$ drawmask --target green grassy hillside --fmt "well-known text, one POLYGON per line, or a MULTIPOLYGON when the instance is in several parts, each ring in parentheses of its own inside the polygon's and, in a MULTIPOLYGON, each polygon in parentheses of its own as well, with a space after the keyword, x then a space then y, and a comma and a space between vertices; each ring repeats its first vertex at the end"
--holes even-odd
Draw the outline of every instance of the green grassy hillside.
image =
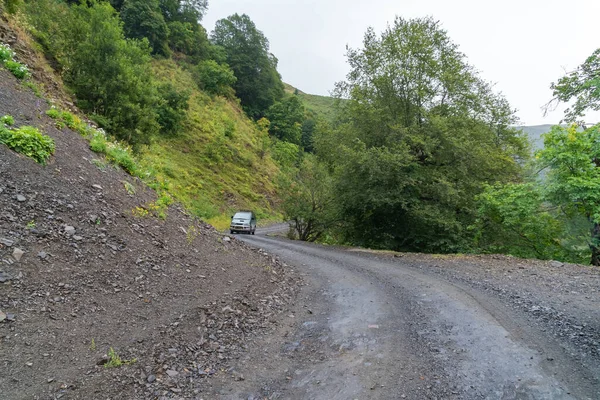
POLYGON ((291 94, 296 93, 308 111, 311 111, 328 121, 333 121, 335 117, 335 104, 337 100, 333 97, 307 94, 292 86, 284 82, 286 92, 291 94))
POLYGON ((140 157, 141 164, 155 175, 157 180, 167 186, 169 192, 192 212, 219 228, 225 228, 229 222, 229 214, 237 209, 253 209, 261 219, 277 217, 275 178, 280 170, 265 150, 268 140, 268 134, 257 127, 243 112, 235 102, 219 97, 211 97, 198 89, 190 74, 171 60, 157 60, 153 62, 154 75, 164 83, 170 83, 180 90, 191 90, 187 120, 182 133, 174 137, 157 140, 143 151, 140 157))

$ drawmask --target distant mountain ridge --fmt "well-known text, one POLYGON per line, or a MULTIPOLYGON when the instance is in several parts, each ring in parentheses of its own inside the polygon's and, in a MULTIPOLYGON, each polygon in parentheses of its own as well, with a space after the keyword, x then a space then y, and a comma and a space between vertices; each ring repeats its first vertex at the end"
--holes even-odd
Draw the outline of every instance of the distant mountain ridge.
POLYGON ((542 135, 550 131, 554 125, 550 124, 543 124, 545 125, 518 126, 517 128, 522 130, 527 135, 529 139, 532 144, 532 150, 534 151, 542 149, 544 147, 544 143, 542 135))

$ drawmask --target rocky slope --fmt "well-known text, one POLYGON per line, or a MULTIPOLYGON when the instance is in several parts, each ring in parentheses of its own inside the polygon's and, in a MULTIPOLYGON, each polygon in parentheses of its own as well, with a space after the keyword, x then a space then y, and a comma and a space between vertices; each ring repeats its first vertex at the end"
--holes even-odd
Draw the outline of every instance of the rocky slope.
POLYGON ((11 114, 18 125, 34 125, 56 140, 56 153, 45 167, 0 145, 0 321, 0 397, 8 399, 185 398, 200 398, 211 386, 211 376, 238 378, 244 372, 231 370, 234 360, 245 352, 248 341, 263 333, 276 328, 279 314, 292 299, 300 281, 275 258, 215 231, 211 226, 193 219, 177 206, 170 207, 166 221, 151 216, 136 217, 132 211, 137 207, 147 207, 157 196, 138 180, 113 167, 105 167, 83 138, 66 128, 59 131, 45 114, 46 103, 20 84, 6 71, 0 69, 0 115, 11 114), (107 357, 111 349, 122 359, 122 367, 110 367, 117 357, 107 357))

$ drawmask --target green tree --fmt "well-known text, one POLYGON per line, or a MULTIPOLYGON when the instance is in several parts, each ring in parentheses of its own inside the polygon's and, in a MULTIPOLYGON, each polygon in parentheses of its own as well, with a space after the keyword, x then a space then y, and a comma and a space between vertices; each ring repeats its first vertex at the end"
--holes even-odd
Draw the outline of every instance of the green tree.
POLYGON ((518 179, 520 168, 516 161, 526 154, 525 139, 511 126, 515 121, 514 114, 505 99, 493 93, 489 86, 480 79, 437 22, 430 18, 411 20, 397 19, 379 36, 370 28, 365 35, 364 49, 348 49, 348 59, 351 69, 346 82, 338 83, 336 91, 339 98, 347 98, 338 136, 337 152, 329 140, 329 153, 338 153, 336 181, 337 193, 344 220, 350 225, 346 230, 349 240, 370 246, 425 251, 458 251, 467 249, 472 241, 472 233, 465 228, 473 223, 476 213, 475 197, 484 190, 485 184, 518 179))
POLYGON ((553 205, 547 201, 543 188, 538 183, 528 183, 516 184, 510 183, 505 185, 488 186, 483 193, 478 196, 478 218, 472 227, 476 232, 476 245, 478 249, 488 253, 505 253, 520 257, 546 259, 558 259, 581 263, 589 252, 582 251, 576 244, 581 237, 581 230, 570 229, 571 222, 562 212, 560 208, 553 205))
POLYGON ((189 107, 189 92, 179 92, 170 84, 164 84, 158 88, 161 95, 159 103, 155 108, 158 116, 157 119, 161 127, 161 133, 167 135, 175 135, 181 131, 182 125, 186 118, 186 112, 189 107))
POLYGON ((26 3, 26 12, 35 34, 40 39, 48 54, 55 59, 61 70, 66 83, 76 96, 78 106, 84 111, 88 113, 112 134, 135 145, 148 142, 153 135, 159 133, 160 127, 155 107, 160 101, 150 70, 150 49, 147 41, 129 40, 125 39, 120 18, 108 2, 90 2, 90 5, 84 4, 69 6, 59 0, 40 0, 32 3, 26 3))
POLYGON ((316 157, 309 155, 305 155, 298 169, 293 175, 292 179, 283 184, 282 205, 286 219, 300 240, 312 242, 318 240, 337 220, 335 209, 335 199, 332 188, 332 179, 325 166, 319 163, 316 157))
POLYGON ((317 123, 316 119, 311 116, 307 118, 302 122, 301 131, 301 144, 303 148, 306 152, 312 153, 314 150, 313 138, 317 123))
POLYGON ((589 110, 597 111, 600 110, 600 49, 596 49, 588 59, 574 71, 559 79, 557 83, 552 83, 551 88, 553 91, 554 99, 549 103, 548 108, 553 104, 563 102, 565 103, 575 99, 575 103, 565 111, 565 120, 569 122, 576 122, 577 119, 585 116, 585 112, 589 110))
POLYGON ((535 154, 542 166, 548 168, 547 181, 544 186, 547 200, 557 205, 570 216, 583 215, 590 223, 588 244, 591 251, 591 265, 600 265, 600 125, 584 130, 579 130, 573 125, 567 128, 556 126, 544 136, 544 149, 535 154))
POLYGON ((292 95, 286 97, 272 105, 266 112, 266 116, 269 120, 271 124, 269 130, 270 134, 281 140, 299 145, 301 144, 302 136, 302 123, 304 120, 304 107, 298 96, 292 95))
POLYGON ((134 38, 138 39, 147 38, 155 54, 160 54, 165 56, 169 56, 168 39, 168 28, 160 9, 159 4, 159 0, 125 0, 122 7, 120 14, 124 24, 124 31, 129 38, 134 38))
POLYGON ((197 65, 194 71, 194 76, 199 87, 203 90, 211 94, 229 97, 233 97, 233 91, 232 87, 236 81, 236 77, 227 65, 219 64, 213 60, 206 60, 197 65))
POLYGON ((257 29, 255 25, 247 15, 235 14, 227 18, 217 21, 215 29, 211 35, 212 42, 225 50, 227 63, 233 71, 237 79, 234 88, 246 113, 257 120, 264 116, 266 112, 274 103, 282 98, 284 94, 284 87, 277 69, 277 59, 269 51, 269 42, 262 32, 257 29))
POLYGON ((161 11, 164 17, 168 22, 175 21, 197 24, 202 18, 208 7, 208 3, 207 0, 159 0, 161 11))

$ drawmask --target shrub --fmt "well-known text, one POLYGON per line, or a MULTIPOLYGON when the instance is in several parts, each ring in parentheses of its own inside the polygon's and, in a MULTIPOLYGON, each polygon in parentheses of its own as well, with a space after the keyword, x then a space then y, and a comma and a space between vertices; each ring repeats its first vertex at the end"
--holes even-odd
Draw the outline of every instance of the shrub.
POLYGON ((29 78, 30 74, 29 70, 26 65, 23 64, 14 60, 15 54, 13 50, 8 45, 0 43, 0 63, 13 74, 16 78, 21 79, 29 78))
POLYGON ((15 61, 10 60, 4 62, 4 66, 18 79, 24 79, 29 77, 30 75, 28 68, 24 65, 20 63, 15 61))
POLYGON ((15 54, 14 52, 8 45, 0 43, 0 63, 3 63, 14 59, 15 54))
POLYGON ((49 157, 54 153, 55 147, 53 139, 43 134, 36 128, 29 126, 24 126, 17 129, 11 129, 0 127, 0 142, 17 152, 32 158, 37 162, 41 164, 45 164, 49 157))
POLYGON ((15 122, 13 117, 9 115, 6 115, 0 118, 0 123, 1 123, 7 126, 11 126, 14 125, 14 121, 15 122))
POLYGON ((219 64, 213 60, 207 60, 200 63, 196 68, 194 72, 195 79, 199 87, 203 90, 211 94, 229 97, 234 94, 232 87, 237 80, 232 70, 225 64, 219 64))
POLYGON ((61 113, 55 108, 53 107, 46 111, 46 115, 51 118, 54 119, 58 119, 61 115, 61 113))

